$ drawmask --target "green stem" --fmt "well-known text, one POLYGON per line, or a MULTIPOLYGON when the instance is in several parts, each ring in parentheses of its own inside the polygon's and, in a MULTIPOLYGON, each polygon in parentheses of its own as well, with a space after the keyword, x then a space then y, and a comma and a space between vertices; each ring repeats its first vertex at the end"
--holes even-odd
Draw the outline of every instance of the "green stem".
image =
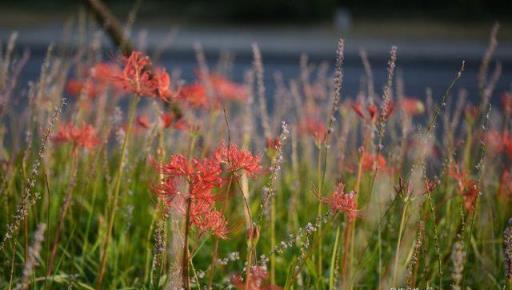
POLYGON ((406 198, 404 206, 401 217, 399 232, 396 248, 395 253, 395 257, 393 274, 393 278, 391 286, 396 288, 396 283, 398 267, 399 258, 401 241, 403 232, 405 225, 405 220, 409 202, 408 198, 406 198))
POLYGON ((339 240, 341 232, 340 226, 338 226, 337 229, 336 234, 335 241, 331 257, 330 273, 329 280, 329 290, 334 289, 336 261, 338 249, 339 240))
POLYGON ((103 281, 107 259, 108 251, 109 244, 117 210, 118 203, 118 199, 125 160, 125 156, 127 153, 128 142, 130 135, 133 123, 136 113, 137 105, 140 99, 140 96, 135 96, 132 100, 130 105, 128 122, 127 129, 123 142, 121 150, 121 155, 117 172, 116 178, 114 181, 114 186, 112 203, 112 207, 108 221, 107 230, 105 240, 102 251, 102 255, 100 263, 100 268, 98 278, 96 284, 96 290, 101 289, 101 285, 103 281))

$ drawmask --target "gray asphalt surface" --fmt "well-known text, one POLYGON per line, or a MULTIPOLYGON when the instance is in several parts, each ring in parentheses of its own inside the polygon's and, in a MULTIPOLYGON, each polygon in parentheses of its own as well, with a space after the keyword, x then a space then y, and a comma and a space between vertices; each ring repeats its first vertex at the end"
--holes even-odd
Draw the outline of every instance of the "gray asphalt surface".
MULTIPOLYGON (((338 32, 331 28, 314 27, 308 28, 252 28, 218 27, 154 27, 149 30, 136 28, 132 34, 134 40, 144 38, 148 50, 156 50, 172 34, 173 36, 169 48, 165 49, 160 62, 170 70, 179 67, 185 80, 189 81, 193 79, 196 65, 193 49, 194 43, 201 43, 212 65, 217 61, 220 51, 230 51, 236 56, 233 76, 235 80, 242 81, 243 72, 251 66, 251 44, 255 42, 259 44, 263 54, 268 86, 272 90, 272 73, 279 70, 285 78, 296 78, 299 74, 299 60, 301 53, 307 53, 312 62, 334 62, 337 39, 341 34, 345 40, 344 91, 346 95, 355 95, 359 87, 363 69, 359 56, 359 51, 362 47, 367 51, 373 67, 377 89, 382 87, 386 77, 386 63, 390 48, 395 44, 398 48, 398 67, 405 81, 406 95, 424 97, 426 87, 431 87, 435 96, 442 94, 456 73, 462 60, 466 60, 466 70, 457 87, 468 89, 470 99, 474 100, 477 96, 476 77, 481 58, 487 46, 486 41, 470 40, 423 39, 419 36, 410 39, 402 38, 389 39, 379 38, 367 38, 338 32)), ((44 25, 19 30, 18 47, 31 47, 31 59, 24 74, 24 79, 36 79, 46 49, 50 42, 58 43, 62 41, 62 28, 58 25, 44 25)), ((497 86, 496 95, 511 87, 512 81, 512 42, 500 42, 494 59, 502 63, 503 70, 502 77, 497 86)), ((11 31, 0 27, 0 38, 4 44, 11 31)), ((107 55, 111 54, 112 49, 108 44, 108 39, 103 35, 107 55)), ((78 37, 75 32, 67 45, 76 45, 78 37)), ((500 98, 494 97, 494 104, 500 98)))

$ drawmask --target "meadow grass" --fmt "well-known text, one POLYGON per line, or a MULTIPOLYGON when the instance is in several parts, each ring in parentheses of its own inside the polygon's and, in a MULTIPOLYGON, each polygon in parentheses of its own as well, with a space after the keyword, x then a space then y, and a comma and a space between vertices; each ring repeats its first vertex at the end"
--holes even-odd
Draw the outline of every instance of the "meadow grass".
POLYGON ((446 80, 446 93, 419 99, 405 96, 402 78, 395 72, 399 50, 391 47, 386 82, 382 92, 376 90, 367 53, 361 50, 361 63, 365 72, 359 94, 353 98, 343 92, 344 40, 338 41, 334 70, 301 57, 299 77, 285 81, 276 74, 273 92, 267 91, 264 79, 264 55, 254 43, 254 66, 246 72, 244 84, 230 81, 231 58, 222 58, 217 67, 209 67, 201 47, 197 44, 197 80, 185 84, 174 69, 169 74, 150 56, 138 51, 106 59, 96 38, 72 52, 50 46, 37 82, 18 83, 28 57, 15 48, 16 33, 2 47, 0 58, 0 163, 0 289, 309 289, 509 289, 512 285, 512 229, 510 204, 512 197, 512 136, 509 132, 512 112, 512 92, 494 92, 502 67, 493 64, 498 26, 494 26, 477 81, 479 92, 455 91, 455 84, 464 73, 464 62, 453 68, 453 79, 446 80), (492 98, 501 97, 501 108, 491 109, 492 98), (467 101, 467 94, 478 96, 479 104, 467 101))

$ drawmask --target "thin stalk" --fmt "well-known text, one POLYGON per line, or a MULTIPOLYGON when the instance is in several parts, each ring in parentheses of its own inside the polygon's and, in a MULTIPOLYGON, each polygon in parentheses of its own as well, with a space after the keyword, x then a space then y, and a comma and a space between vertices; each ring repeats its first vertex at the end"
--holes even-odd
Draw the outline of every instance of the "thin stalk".
POLYGON ((409 201, 408 197, 406 197, 404 207, 402 212, 399 230, 397 244, 396 243, 395 257, 393 273, 392 286, 394 287, 396 284, 398 266, 400 249, 401 241, 403 232, 405 225, 406 214, 407 212, 408 206, 410 201, 409 201))
POLYGON ((107 230, 105 241, 102 248, 102 256, 100 262, 100 268, 98 278, 96 284, 96 290, 101 289, 101 285, 103 281, 107 259, 109 245, 114 222, 117 210, 118 203, 118 199, 123 171, 125 155, 127 154, 128 141, 130 136, 131 131, 133 122, 135 118, 137 106, 141 96, 135 96, 132 101, 130 105, 128 122, 127 131, 126 131, 121 150, 121 155, 117 172, 116 178, 114 182, 114 186, 112 202, 112 207, 108 221, 107 230))
POLYGON ((331 257, 330 273, 329 280, 329 290, 334 289, 336 261, 336 256, 337 258, 339 240, 341 233, 341 229, 339 225, 336 232, 335 241, 331 257))
MULTIPOLYGON (((322 158, 323 152, 322 148, 323 146, 319 144, 318 158, 317 165, 318 187, 318 196, 322 197, 323 183, 323 178, 324 174, 322 171, 322 158)), ((318 234, 320 238, 320 240, 318 244, 317 272, 320 276, 321 278, 322 268, 322 226, 321 223, 318 229, 318 234)), ((322 201, 320 198, 318 201, 318 207, 317 218, 320 218, 322 214, 322 201)))
MULTIPOLYGON (((190 196, 188 197, 187 202, 186 217, 185 222, 184 239, 184 243, 182 257, 182 285, 183 289, 188 290, 190 289, 189 282, 189 273, 188 268, 189 264, 188 251, 188 237, 190 229, 190 213, 192 201, 191 197, 190 196)), ((192 193, 191 192, 191 186, 189 185, 190 189, 189 190, 189 195, 192 193)))
MULTIPOLYGON (((188 265, 189 267, 189 254, 188 256, 189 248, 189 244, 188 246, 189 241, 190 221, 190 215, 192 200, 192 185, 189 181, 189 195, 187 199, 187 207, 185 215, 184 243, 183 247, 182 260, 182 285, 183 289, 188 290, 190 289, 189 276, 188 265)), ((191 139, 187 155, 189 160, 193 153, 195 145, 195 133, 191 139)))
MULTIPOLYGON (((213 255, 212 256, 211 266, 209 270, 209 274, 208 287, 207 289, 212 289, 213 280, 215 275, 215 269, 216 261, 218 257, 219 245, 220 239, 216 237, 215 239, 213 255)), ((225 214, 227 210, 227 203, 229 194, 231 190, 231 186, 233 179, 233 175, 230 175, 228 183, 224 194, 224 199, 225 197, 224 203, 223 214, 225 214)))
POLYGON ((78 159, 77 155, 76 148, 73 148, 72 154, 71 175, 71 179, 69 183, 66 195, 64 199, 55 235, 53 243, 50 257, 48 262, 47 277, 51 275, 53 270, 53 267, 59 244, 64 225, 66 215, 70 206, 76 181, 78 159))

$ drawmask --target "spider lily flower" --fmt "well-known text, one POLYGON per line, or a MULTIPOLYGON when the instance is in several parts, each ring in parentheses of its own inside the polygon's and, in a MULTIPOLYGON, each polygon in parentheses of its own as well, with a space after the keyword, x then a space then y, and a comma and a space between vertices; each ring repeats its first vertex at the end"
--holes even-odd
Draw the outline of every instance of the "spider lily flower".
POLYGON ((424 104, 420 100, 416 98, 408 97, 409 98, 405 98, 400 101, 400 107, 401 109, 406 115, 411 116, 416 116, 422 114, 425 110, 424 104))
POLYGON ((386 160, 382 154, 374 154, 364 151, 360 154, 362 154, 361 158, 362 166, 363 171, 372 171, 375 169, 377 169, 381 171, 387 171, 388 169, 386 160))
POLYGON ((464 201, 464 208, 469 212, 473 212, 476 200, 480 191, 477 181, 470 178, 467 173, 460 169, 459 165, 450 165, 449 176, 453 178, 457 181, 459 192, 462 196, 464 201))
POLYGON ((268 279, 269 274, 266 266, 256 265, 250 267, 250 270, 248 276, 249 281, 245 281, 241 275, 236 275, 231 278, 231 283, 234 285, 236 289, 243 290, 279 290, 283 288, 269 284, 268 279))
POLYGON ((156 194, 167 204, 168 208, 183 212, 185 200, 190 198, 191 204, 190 219, 192 224, 201 232, 209 231, 213 234, 220 238, 227 238, 227 222, 221 212, 215 209, 215 198, 213 194, 214 189, 220 187, 223 181, 221 177, 222 171, 221 167, 218 161, 213 158, 201 159, 188 159, 181 155, 177 154, 171 156, 168 162, 158 167, 164 176, 163 182, 153 188, 156 194), (183 183, 188 184, 188 193, 184 193, 179 190, 183 183))
POLYGON ((225 101, 245 101, 248 96, 248 92, 246 86, 234 82, 219 74, 210 74, 207 80, 211 86, 209 93, 205 86, 205 82, 201 78, 194 83, 183 86, 180 91, 179 98, 188 103, 190 106, 198 108, 207 108, 218 107, 219 104, 225 101))
POLYGON ((209 104, 207 95, 206 90, 202 84, 198 82, 192 84, 184 85, 181 89, 178 98, 184 101, 193 107, 200 108, 207 108, 209 104))
POLYGON ((511 197, 512 195, 512 176, 508 170, 505 170, 502 175, 500 181, 499 189, 498 190, 498 194, 503 197, 511 197))
POLYGON ((83 124, 81 127, 75 126, 71 123, 67 123, 60 126, 57 132, 53 137, 54 142, 59 143, 71 143, 75 148, 80 147, 88 149, 92 149, 97 146, 100 142, 100 140, 97 136, 96 131, 92 126, 88 124, 83 124))
POLYGON ((221 164, 227 164, 227 171, 231 173, 235 173, 241 171, 246 172, 248 176, 254 176, 262 171, 260 156, 255 156, 247 150, 243 150, 239 149, 237 145, 233 144, 227 146, 222 142, 221 145, 215 150, 214 155, 216 160, 221 164))
POLYGON ((123 89, 116 80, 116 77, 122 72, 118 65, 107 63, 98 63, 88 70, 83 79, 84 80, 76 79, 70 79, 66 84, 66 92, 73 96, 78 96, 84 93, 89 99, 93 99, 101 95, 110 88, 112 88, 115 95, 120 95, 124 93, 123 89))
POLYGON ((238 84, 218 74, 213 74, 209 77, 211 82, 217 98, 224 101, 243 101, 247 100, 248 93, 247 89, 245 85, 238 84))
POLYGON ((509 115, 511 115, 512 113, 512 93, 510 92, 504 92, 501 97, 502 104, 504 112, 509 115))
POLYGON ((325 139, 327 135, 327 129, 325 124, 317 119, 309 117, 306 117, 299 125, 299 132, 303 134, 308 135, 314 138, 317 143, 322 143, 325 139))
POLYGON ((331 193, 331 195, 323 199, 322 201, 330 206, 331 210, 336 213, 344 213, 349 221, 354 221, 357 216, 357 205, 356 194, 354 191, 346 192, 344 190, 344 183, 339 183, 336 188, 335 191, 331 193))
POLYGON ((360 102, 356 102, 352 104, 352 108, 357 115, 362 119, 373 123, 380 117, 386 120, 390 117, 394 110, 394 106, 392 102, 388 102, 386 106, 380 109, 374 104, 370 104, 364 109, 360 102))
POLYGON ((121 73, 117 75, 116 80, 123 89, 137 95, 158 98, 164 101, 168 101, 174 94, 170 89, 170 78, 165 69, 162 68, 152 69, 152 64, 148 56, 146 56, 140 52, 134 51, 129 57, 124 60, 124 67, 121 73))
POLYGON ((136 118, 136 124, 145 129, 149 129, 151 127, 151 123, 149 119, 146 115, 141 115, 136 118))
POLYGON ((282 145, 281 142, 282 141, 278 138, 267 138, 265 143, 267 150, 273 150, 275 151, 280 149, 282 145))
POLYGON ((162 113, 160 117, 160 120, 163 128, 169 128, 173 123, 174 119, 172 115, 168 113, 162 113))

